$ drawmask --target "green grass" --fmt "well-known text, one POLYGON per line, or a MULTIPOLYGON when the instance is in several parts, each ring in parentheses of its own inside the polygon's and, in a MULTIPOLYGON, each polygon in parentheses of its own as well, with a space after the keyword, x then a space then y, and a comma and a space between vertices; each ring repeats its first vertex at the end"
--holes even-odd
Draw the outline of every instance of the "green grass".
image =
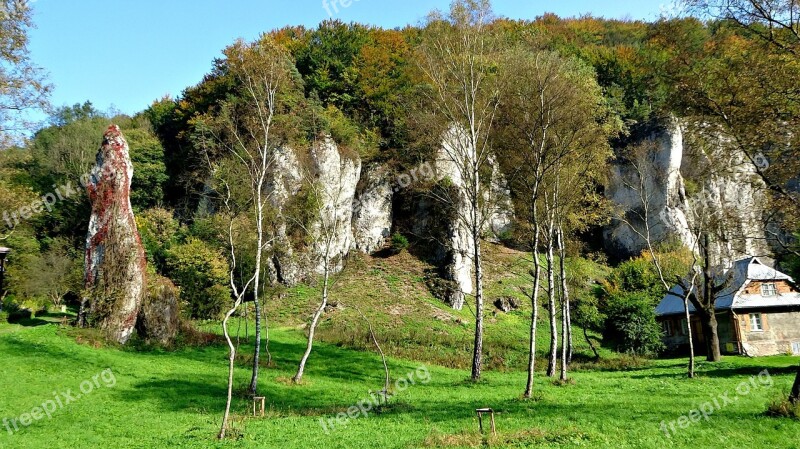
MULTIPOLYGON (((575 385, 557 386, 541 376, 536 379, 536 401, 520 400, 525 373, 489 372, 480 384, 469 384, 466 371, 429 366, 430 382, 417 384, 398 394, 383 411, 349 421, 347 426, 325 435, 319 422, 343 411, 382 387, 382 367, 378 356, 320 343, 310 360, 305 385, 293 386, 284 381, 292 375, 302 349, 302 333, 292 329, 273 330, 271 348, 276 365, 263 371, 261 389, 267 397, 269 416, 235 421, 238 438, 222 442, 214 440, 224 404, 225 348, 219 345, 168 352, 159 351, 141 352, 76 343, 76 332, 50 324, 32 327, 0 325, 0 373, 4 387, 0 404, 0 417, 17 417, 54 396, 52 392, 78 391, 80 383, 109 368, 115 373, 116 385, 99 389, 13 435, 0 431, 0 448, 159 448, 163 447, 298 448, 396 448, 441 447, 453 444, 479 448, 474 408, 491 407, 498 411, 496 447, 683 448, 771 447, 796 449, 800 430, 798 421, 763 416, 768 401, 788 391, 799 359, 785 356, 759 359, 727 358, 719 365, 700 364, 698 380, 683 379, 683 360, 656 361, 646 368, 617 372, 589 371, 574 373, 575 385), (658 426, 663 421, 673 421, 712 398, 730 391, 733 396, 738 385, 765 368, 772 372, 773 387, 762 386, 713 414, 708 421, 697 422, 668 439, 658 426)), ((390 360, 393 378, 403 377, 419 368, 419 363, 394 359, 390 360)), ((241 391, 248 380, 248 370, 242 365, 236 371, 236 388, 241 391)), ((250 404, 238 397, 233 406, 237 415, 245 415, 250 404)))
MULTIPOLYGON (((406 252, 385 258, 355 256, 349 261, 347 270, 335 279, 330 292, 330 300, 341 307, 325 315, 318 333, 319 340, 346 348, 364 350, 374 350, 367 324, 357 309, 361 311, 373 325, 385 351, 393 356, 453 368, 465 369, 471 366, 474 326, 474 305, 469 297, 462 311, 453 310, 431 295, 424 282, 425 272, 433 268, 406 252)), ((485 265, 485 354, 487 368, 500 371, 521 370, 527 365, 529 329, 531 306, 522 289, 530 289, 531 281, 528 272, 531 256, 501 246, 487 244, 484 249, 485 265), (497 311, 493 305, 494 300, 506 296, 516 297, 521 305, 520 309, 507 314, 497 311)), ((283 298, 269 302, 268 311, 271 322, 279 326, 300 327, 309 321, 320 300, 320 287, 300 286, 287 291, 283 298)), ((548 317, 543 297, 540 301, 540 323, 537 334, 538 355, 542 355, 549 346, 548 317)), ((587 278, 602 278, 605 273, 603 267, 588 261, 580 261, 579 272, 587 278)), ((592 354, 580 328, 574 331, 575 347, 579 357, 589 358, 592 354)))
MULTIPOLYGON (((338 306, 324 316, 302 386, 289 383, 305 346, 304 327, 319 301, 320 287, 300 285, 267 303, 273 364, 261 371, 261 393, 267 397, 268 414, 263 418, 248 418, 251 405, 242 394, 249 380, 252 343, 245 340, 245 329, 252 340, 253 324, 233 320, 231 329, 242 337, 236 374, 233 439, 215 441, 223 408, 227 373, 226 348, 217 338, 199 339, 213 344, 167 352, 136 343, 125 349, 104 345, 94 332, 59 327, 59 314, 35 318, 16 325, 0 324, 0 377, 3 387, 0 418, 14 419, 53 398, 53 392, 78 392, 80 384, 111 368, 117 382, 112 388, 99 381, 93 392, 12 435, 0 426, 0 448, 298 448, 534 447, 553 448, 710 448, 747 447, 798 448, 800 422, 786 418, 765 417, 768 403, 788 394, 798 358, 778 357, 758 359, 728 358, 718 365, 700 364, 698 380, 684 379, 684 360, 645 361, 621 357, 601 347, 602 360, 595 363, 579 329, 575 329, 576 357, 572 382, 559 387, 541 373, 550 336, 544 309, 537 339, 539 360, 534 401, 520 399, 524 387, 530 307, 520 289, 531 283, 527 276, 528 256, 497 246, 486 246, 486 313, 485 379, 476 385, 468 381, 474 320, 470 307, 455 312, 431 296, 423 281, 429 266, 405 252, 386 258, 354 257, 332 287, 330 300, 338 306), (383 368, 358 309, 367 316, 388 356, 393 380, 411 375, 418 382, 395 396, 388 405, 327 434, 319 423, 336 417, 383 387, 383 368), (734 394, 738 385, 767 368, 775 384, 758 388, 700 422, 667 437, 659 424, 674 421, 727 392, 734 394), (475 408, 492 406, 497 412, 498 437, 484 439, 478 434, 475 408), (490 303, 499 296, 518 296, 523 308, 510 314, 497 313, 490 303), (424 365, 430 374, 430 383, 414 374, 424 365)), ((605 267, 581 260, 582 279, 602 278, 605 267)), ((198 324, 205 331, 220 334, 218 322, 198 324)))

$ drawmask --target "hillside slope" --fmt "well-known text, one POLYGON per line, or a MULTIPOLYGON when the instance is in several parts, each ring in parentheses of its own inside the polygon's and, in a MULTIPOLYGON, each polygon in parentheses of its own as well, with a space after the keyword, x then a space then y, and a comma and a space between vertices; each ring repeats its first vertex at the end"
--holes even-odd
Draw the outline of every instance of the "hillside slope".
MULTIPOLYGON (((321 341, 351 348, 375 350, 365 318, 372 323, 377 338, 388 355, 455 368, 470 367, 474 330, 474 300, 470 299, 462 311, 455 311, 432 295, 426 284, 426 276, 433 276, 434 267, 405 252, 388 257, 356 256, 350 260, 344 272, 336 278, 330 293, 331 306, 321 322, 318 335, 321 341)), ((532 266, 531 255, 498 245, 485 245, 486 317, 485 349, 486 365, 490 370, 524 369, 527 363, 531 304, 521 289, 530 290, 531 279, 528 273, 532 266), (509 313, 503 313, 492 304, 500 297, 514 297, 521 307, 509 313)), ((272 326, 304 327, 320 301, 320 288, 301 286, 284 292, 281 298, 268 303, 268 313, 272 326)), ((540 299, 540 321, 537 333, 537 352, 540 356, 546 353, 550 339, 545 297, 540 299)), ((589 358, 591 352, 581 330, 576 328, 574 334, 576 358, 589 358)), ((589 272, 600 279, 605 273, 605 267, 585 261, 589 272)))

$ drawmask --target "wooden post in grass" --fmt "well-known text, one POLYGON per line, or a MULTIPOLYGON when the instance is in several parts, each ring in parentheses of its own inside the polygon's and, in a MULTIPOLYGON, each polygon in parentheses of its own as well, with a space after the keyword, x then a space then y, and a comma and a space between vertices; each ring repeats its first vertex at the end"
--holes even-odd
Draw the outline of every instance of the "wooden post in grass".
POLYGON ((254 397, 253 400, 253 413, 254 417, 258 416, 257 411, 257 405, 260 401, 260 416, 264 417, 265 415, 265 397, 254 397))
POLYGON ((476 411, 479 421, 480 434, 484 434, 483 426, 482 422, 483 414, 486 413, 490 414, 491 426, 491 431, 493 436, 496 436, 496 431, 494 415, 494 410, 490 408, 485 408, 481 409, 477 409, 476 411))

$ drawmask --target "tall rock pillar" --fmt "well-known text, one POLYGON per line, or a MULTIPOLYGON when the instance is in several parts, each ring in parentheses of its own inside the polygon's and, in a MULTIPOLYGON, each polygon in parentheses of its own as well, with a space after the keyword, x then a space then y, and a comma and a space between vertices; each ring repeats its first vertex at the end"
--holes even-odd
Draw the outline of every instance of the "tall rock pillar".
POLYGON ((146 290, 145 278, 146 258, 135 221, 130 199, 130 189, 133 172, 128 145, 118 126, 112 124, 105 133, 102 145, 97 155, 97 162, 87 183, 87 188, 92 210, 86 243, 85 266, 85 290, 84 309, 86 323, 100 328, 113 340, 125 344, 133 333, 146 290))

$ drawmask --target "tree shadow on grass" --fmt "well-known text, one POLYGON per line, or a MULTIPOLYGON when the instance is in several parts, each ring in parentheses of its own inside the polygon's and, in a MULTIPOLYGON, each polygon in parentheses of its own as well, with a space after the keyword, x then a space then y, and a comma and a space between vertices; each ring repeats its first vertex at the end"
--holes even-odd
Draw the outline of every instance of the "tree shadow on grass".
MULTIPOLYGON (((766 370, 771 376, 780 375, 796 375, 798 368, 796 363, 785 367, 772 367, 768 368, 752 366, 736 367, 716 367, 712 364, 708 364, 697 370, 695 374, 699 377, 716 378, 751 377, 757 376, 766 370)), ((650 379, 673 378, 686 377, 686 373, 653 373, 649 374, 637 374, 629 376, 633 379, 650 379)))
POLYGON ((46 325, 55 324, 51 321, 47 321, 37 317, 33 318, 22 319, 16 323, 24 327, 37 327, 46 325))
POLYGON ((120 399, 131 402, 150 401, 158 401, 162 409, 173 411, 197 410, 199 412, 203 410, 214 410, 221 409, 225 404, 227 392, 223 378, 217 379, 207 376, 199 380, 173 379, 153 380, 136 383, 129 388, 116 390, 120 399))
POLYGON ((20 340, 9 338, 0 339, 0 353, 18 358, 30 360, 32 365, 45 359, 62 360, 66 359, 71 360, 80 365, 90 365, 97 362, 90 357, 82 355, 78 355, 73 351, 63 350, 55 346, 20 340))

